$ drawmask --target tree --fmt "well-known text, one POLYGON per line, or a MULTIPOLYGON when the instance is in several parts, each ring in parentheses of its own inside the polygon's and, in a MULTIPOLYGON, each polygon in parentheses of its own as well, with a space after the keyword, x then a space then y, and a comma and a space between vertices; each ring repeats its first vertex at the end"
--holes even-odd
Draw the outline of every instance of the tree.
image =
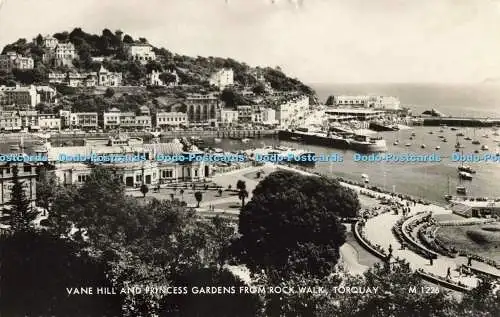
POLYGON ((2 315, 9 316, 121 316, 121 300, 120 295, 99 296, 90 296, 68 295, 67 288, 78 287, 90 287, 94 289, 98 287, 113 287, 106 275, 106 265, 103 261, 89 256, 87 252, 80 250, 79 245, 71 240, 63 239, 58 235, 45 231, 19 232, 13 235, 0 237, 0 243, 3 254, 8 255, 2 257, 0 287, 2 291, 0 298, 0 304, 2 315))
POLYGON ((140 188, 141 193, 142 193, 144 198, 145 198, 147 193, 148 193, 149 189, 147 185, 146 184, 142 184, 140 188))
POLYGON ((198 191, 197 190, 194 194, 195 198, 197 202, 197 207, 198 209, 200 205, 200 201, 201 202, 203 197, 202 192, 198 191))
POLYGON ((338 219, 338 212, 353 206, 360 207, 356 195, 341 186, 336 181, 313 176, 304 176, 297 173, 286 171, 279 171, 271 174, 258 184, 253 192, 253 197, 242 209, 239 216, 239 232, 241 236, 237 244, 241 251, 240 258, 249 268, 253 272, 259 272, 263 270, 268 274, 272 274, 276 276, 285 276, 292 272, 299 274, 307 271, 313 276, 321 277, 330 273, 338 259, 340 246, 345 242, 345 229, 338 219), (294 236, 290 236, 289 232, 294 232, 294 236))
POLYGON ((147 44, 148 42, 146 38, 140 37, 139 40, 139 42, 143 44, 147 44))
POLYGON ((181 271, 174 277, 173 286, 187 287, 190 291, 185 294, 179 294, 175 296, 166 296, 161 306, 163 307, 162 316, 170 316, 174 312, 181 312, 180 316, 207 316, 230 317, 250 317, 261 316, 261 308, 262 304, 257 294, 245 294, 239 292, 239 288, 247 285, 228 270, 219 270, 211 267, 181 271), (200 286, 209 286, 214 285, 229 288, 234 287, 236 292, 232 294, 228 294, 218 293, 214 294, 200 293, 195 293, 190 290, 195 289, 200 289, 200 286))
POLYGON ((164 72, 159 75, 159 79, 166 85, 170 84, 171 83, 175 83, 177 79, 177 77, 173 74, 168 72, 164 72))
POLYGON ((242 207, 245 205, 245 200, 249 195, 247 190, 243 189, 239 191, 238 196, 241 201, 242 207))
POLYGON ((131 35, 125 34, 123 38, 123 43, 129 44, 133 44, 134 43, 134 39, 130 36, 131 35))
POLYGON ((107 88, 104 95, 106 98, 110 98, 114 96, 115 92, 112 88, 107 88))
POLYGON ((61 189, 58 183, 57 178, 54 173, 46 168, 41 168, 39 173, 38 178, 36 185, 36 204, 44 209, 50 213, 50 209, 57 192, 61 189))
POLYGON ((491 279, 485 276, 480 281, 478 286, 465 295, 459 307, 459 316, 479 316, 483 317, 496 316, 500 316, 500 291, 495 290, 495 285, 491 279))
MULTIPOLYGON (((440 290, 438 294, 432 294, 424 292, 418 292, 409 296, 408 290, 414 287, 419 291, 424 285, 420 277, 409 268, 408 264, 394 265, 389 273, 383 265, 377 264, 374 267, 365 273, 363 279, 357 278, 349 278, 343 282, 347 285, 361 285, 368 288, 378 287, 378 291, 364 294, 351 294, 348 296, 337 294, 330 302, 323 306, 317 314, 319 316, 361 317, 366 316, 380 317, 385 316, 414 316, 447 317, 457 316, 455 308, 457 303, 454 300, 450 299, 447 291, 440 290)), ((479 316, 474 313, 473 316, 479 316)))
POLYGON ((24 186, 24 182, 20 181, 18 166, 14 165, 12 168, 13 177, 12 182, 11 197, 8 208, 4 210, 4 217, 8 222, 12 231, 15 232, 25 232, 33 229, 33 222, 37 216, 37 212, 30 206, 31 204, 30 200, 26 196, 24 186))
POLYGON ((253 88, 252 91, 255 94, 259 95, 265 93, 266 90, 264 85, 263 84, 259 84, 253 88))
POLYGON ((242 180, 238 180, 236 186, 236 187, 239 191, 244 190, 246 190, 246 182, 242 180))
POLYGON ((332 95, 330 95, 327 99, 325 104, 328 106, 335 105, 335 97, 332 95))

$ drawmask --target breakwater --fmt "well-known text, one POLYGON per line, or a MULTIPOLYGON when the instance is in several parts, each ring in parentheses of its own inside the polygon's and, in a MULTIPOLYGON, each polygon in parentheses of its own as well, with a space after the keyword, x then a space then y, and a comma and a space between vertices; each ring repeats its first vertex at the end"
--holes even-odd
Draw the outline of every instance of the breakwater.
POLYGON ((500 118, 485 118, 463 117, 434 117, 430 118, 423 118, 423 126, 439 126, 444 125, 466 127, 487 127, 500 126, 500 118))

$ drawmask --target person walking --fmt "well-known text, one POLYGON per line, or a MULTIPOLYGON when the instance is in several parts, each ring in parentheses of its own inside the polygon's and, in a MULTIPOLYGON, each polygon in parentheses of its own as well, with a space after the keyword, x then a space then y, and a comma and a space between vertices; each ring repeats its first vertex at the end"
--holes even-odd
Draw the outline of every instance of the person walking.
POLYGON ((433 264, 433 260, 432 256, 429 257, 430 263, 431 267, 433 264))
POLYGON ((446 279, 451 279, 451 269, 452 268, 448 267, 447 272, 446 279))
POLYGON ((470 256, 468 256, 468 259, 467 266, 471 266, 472 262, 472 257, 470 256))

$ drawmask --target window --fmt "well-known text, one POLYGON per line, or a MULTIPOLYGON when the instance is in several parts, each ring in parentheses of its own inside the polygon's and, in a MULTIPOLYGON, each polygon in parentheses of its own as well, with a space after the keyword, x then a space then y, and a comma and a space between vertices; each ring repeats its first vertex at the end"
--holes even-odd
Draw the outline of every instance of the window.
POLYGON ((78 175, 78 182, 79 182, 81 183, 86 181, 87 177, 87 175, 78 175))
POLYGON ((24 168, 24 172, 29 173, 31 173, 31 166, 27 165, 25 165, 24 168))

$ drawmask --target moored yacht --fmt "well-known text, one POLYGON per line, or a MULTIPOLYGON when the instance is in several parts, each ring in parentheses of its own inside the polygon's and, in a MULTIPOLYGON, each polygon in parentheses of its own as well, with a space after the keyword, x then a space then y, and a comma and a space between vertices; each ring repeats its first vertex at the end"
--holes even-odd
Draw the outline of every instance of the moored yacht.
POLYGON ((468 180, 472 180, 472 174, 466 172, 460 171, 458 174, 461 179, 468 180))
POLYGON ((481 150, 485 151, 489 150, 489 147, 486 145, 482 145, 481 148, 481 150))
POLYGON ((463 186, 457 186, 456 189, 457 194, 464 195, 468 194, 467 193, 467 191, 465 187, 463 186))
POLYGON ((467 165, 462 165, 464 166, 460 166, 456 169, 458 169, 458 171, 465 172, 471 174, 473 174, 477 172, 471 168, 471 167, 467 165))

